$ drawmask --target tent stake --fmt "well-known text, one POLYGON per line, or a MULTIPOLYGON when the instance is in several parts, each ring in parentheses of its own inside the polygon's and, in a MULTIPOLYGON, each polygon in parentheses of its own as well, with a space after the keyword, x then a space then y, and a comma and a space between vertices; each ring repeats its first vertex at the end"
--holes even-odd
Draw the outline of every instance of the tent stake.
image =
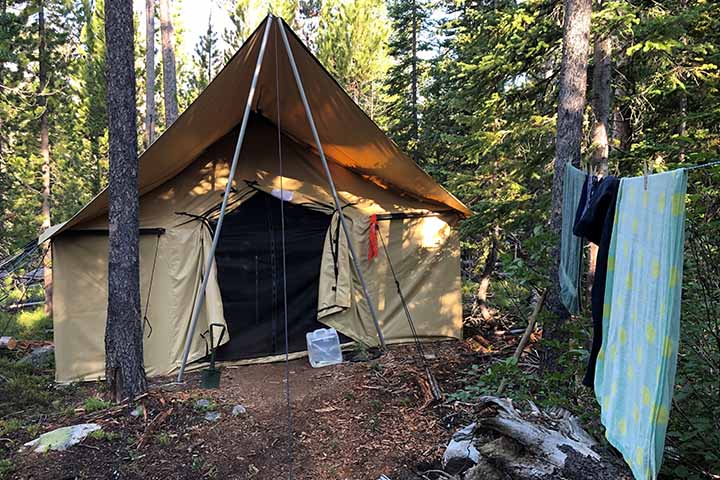
POLYGON ((331 191, 341 225, 348 241, 348 245, 353 264, 362 287, 363 293, 371 315, 381 347, 384 351, 386 347, 384 337, 380 326, 375 308, 371 300, 360 266, 345 219, 337 192, 324 152, 314 121, 304 89, 284 27, 282 18, 277 17, 278 28, 281 34, 288 58, 305 111, 306 115, 331 191))
POLYGON ((251 110, 268 38, 272 20, 271 14, 267 20, 247 100, 229 174, 213 239, 212 245, 205 264, 205 269, 203 273, 203 280, 200 290, 197 295, 189 328, 186 337, 184 350, 181 364, 177 379, 178 382, 182 382, 191 346, 192 340, 203 304, 213 262, 224 218, 229 197, 232 189, 232 185, 251 110))

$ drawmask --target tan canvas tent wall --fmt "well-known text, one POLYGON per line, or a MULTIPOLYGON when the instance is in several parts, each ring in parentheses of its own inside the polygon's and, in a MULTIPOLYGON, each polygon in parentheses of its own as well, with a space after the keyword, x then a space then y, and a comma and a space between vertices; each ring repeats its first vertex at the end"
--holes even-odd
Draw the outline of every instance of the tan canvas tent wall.
MULTIPOLYGON (((413 339, 383 253, 371 261, 367 259, 370 214, 380 214, 379 229, 385 239, 421 339, 461 337, 461 306, 458 238, 452 227, 470 211, 398 150, 344 92, 293 34, 290 40, 345 213, 351 227, 351 242, 362 254, 361 268, 378 311, 381 328, 389 343, 413 339)), ((190 217, 206 214, 221 202, 237 137, 237 129, 259 47, 259 31, 255 32, 205 91, 139 159, 140 221, 142 232, 140 245, 142 306, 148 320, 145 329, 145 366, 149 375, 169 374, 179 366, 187 328, 211 239, 208 230, 190 217)), ((283 170, 282 186, 290 203, 333 214, 332 225, 338 221, 325 177, 291 76, 283 51, 275 31, 271 31, 255 102, 233 181, 231 209, 238 209, 256 192, 275 194, 280 187, 276 96, 279 91, 283 170), (274 81, 277 66, 279 85, 274 81)), ((52 239, 55 291, 54 310, 57 380, 62 381, 98 379, 104 372, 103 342, 107 297, 107 195, 104 191, 70 220, 49 230, 40 240, 52 239)), ((377 337, 348 255, 347 238, 340 236, 335 258, 328 237, 323 250, 318 299, 319 320, 355 340, 375 346, 377 337)), ((190 362, 205 356, 205 345, 199 335, 211 323, 233 322, 224 315, 217 278, 211 272, 206 301, 192 342, 190 362)))

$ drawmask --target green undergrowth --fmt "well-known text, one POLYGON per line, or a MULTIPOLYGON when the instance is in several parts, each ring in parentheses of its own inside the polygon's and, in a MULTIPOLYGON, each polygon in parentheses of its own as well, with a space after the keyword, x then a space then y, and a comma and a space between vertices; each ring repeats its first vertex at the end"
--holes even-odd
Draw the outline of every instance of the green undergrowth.
MULTIPOLYGON (((520 365, 511 357, 498 360, 492 363, 474 364, 461 374, 461 388, 449 396, 451 400, 455 400, 472 403, 480 396, 487 395, 497 396, 500 388, 504 383, 504 389, 501 396, 512 398, 517 408, 527 408, 529 400, 541 408, 562 407, 579 417, 588 432, 598 438, 602 438, 604 433, 599 421, 600 410, 592 391, 581 384, 585 370, 588 354, 586 350, 581 348, 564 348, 545 342, 544 347, 555 349, 559 357, 557 371, 544 371, 533 361, 523 357, 520 365)), ((580 323, 574 326, 574 330, 580 330, 580 323)), ((576 335, 585 336, 578 331, 576 335)))
POLYGON ((51 370, 36 371, 29 365, 18 364, 15 358, 7 356, 0 356, 0 372, 2 384, 0 390, 0 411, 10 415, 12 412, 46 408, 51 405, 55 397, 53 390, 53 374, 51 370))
POLYGON ((97 397, 87 397, 83 403, 83 407, 86 413, 90 413, 106 409, 110 407, 112 403, 101 398, 97 397))
POLYGON ((53 326, 52 319, 45 314, 43 306, 38 308, 22 311, 18 313, 8 313, 0 312, 0 334, 4 336, 11 336, 19 340, 52 340, 53 336, 53 326))
MULTIPOLYGON (((83 401, 91 387, 79 384, 60 385, 55 383, 53 369, 36 369, 28 365, 18 364, 19 354, 6 352, 0 352, 0 438, 4 438, 0 445, 0 480, 14 478, 15 470, 13 459, 24 442, 31 440, 48 431, 51 425, 60 424, 70 425, 78 422, 74 420, 76 407, 81 405, 85 406, 90 399, 83 401)), ((90 397, 95 404, 100 399, 90 397)))

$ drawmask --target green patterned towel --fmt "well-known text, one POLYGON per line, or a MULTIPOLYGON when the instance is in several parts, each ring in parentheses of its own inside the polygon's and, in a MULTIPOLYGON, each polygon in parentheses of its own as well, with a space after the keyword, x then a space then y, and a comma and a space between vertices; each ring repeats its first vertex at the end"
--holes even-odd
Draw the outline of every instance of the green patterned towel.
POLYGON ((687 173, 682 170, 647 176, 647 189, 643 177, 621 179, 609 256, 603 323, 603 346, 598 358, 595 381, 596 396, 602 407, 601 419, 606 428, 606 437, 623 455, 637 480, 652 480, 656 478, 661 464, 675 377, 679 334, 687 173))
POLYGON ((563 304, 571 314, 578 314, 580 309, 580 282, 582 251, 582 239, 573 234, 573 229, 576 213, 582 192, 583 186, 587 175, 582 171, 569 164, 565 168, 563 188, 561 244, 559 276, 560 298, 563 304))

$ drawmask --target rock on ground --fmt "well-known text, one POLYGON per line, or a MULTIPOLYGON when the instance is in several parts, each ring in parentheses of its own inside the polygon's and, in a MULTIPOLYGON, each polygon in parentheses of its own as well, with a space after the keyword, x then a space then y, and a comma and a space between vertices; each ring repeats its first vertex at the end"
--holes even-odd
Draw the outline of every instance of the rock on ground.
POLYGON ((50 345, 45 346, 33 349, 31 353, 16 362, 21 365, 29 365, 36 369, 52 368, 54 361, 54 346, 50 345))
POLYGON ((205 420, 209 421, 210 422, 214 422, 219 420, 221 416, 220 412, 212 411, 210 412, 206 412, 204 416, 205 420))
POLYGON ((32 448, 34 452, 40 453, 44 453, 50 450, 55 450, 62 451, 73 445, 80 443, 83 439, 84 440, 91 432, 102 429, 98 424, 90 423, 64 427, 48 432, 33 440, 24 444, 24 448, 32 448))

